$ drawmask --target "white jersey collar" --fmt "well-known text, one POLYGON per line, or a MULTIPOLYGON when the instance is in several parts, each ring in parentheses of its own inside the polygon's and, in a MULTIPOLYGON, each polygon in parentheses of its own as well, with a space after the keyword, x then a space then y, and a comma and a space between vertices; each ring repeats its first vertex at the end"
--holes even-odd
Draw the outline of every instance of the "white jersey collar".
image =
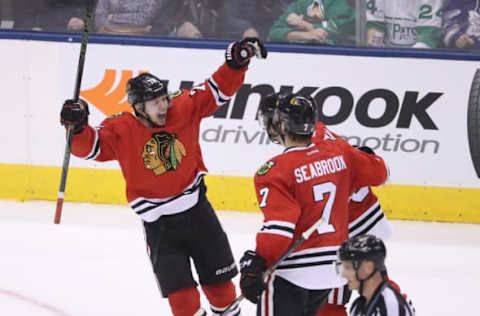
POLYGON ((304 146, 298 147, 296 146, 287 148, 282 152, 285 153, 293 151, 300 151, 309 149, 313 147, 314 146, 316 146, 312 143, 311 142, 308 146, 304 146))

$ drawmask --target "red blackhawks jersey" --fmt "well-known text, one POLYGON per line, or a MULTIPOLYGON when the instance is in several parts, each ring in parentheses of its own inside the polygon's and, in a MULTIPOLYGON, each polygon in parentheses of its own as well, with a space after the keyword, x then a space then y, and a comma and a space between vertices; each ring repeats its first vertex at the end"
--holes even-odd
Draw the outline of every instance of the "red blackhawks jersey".
POLYGON ((307 147, 295 147, 287 149, 283 153, 271 159, 258 170, 254 178, 258 203, 264 215, 263 225, 257 236, 257 252, 267 260, 267 264, 271 265, 296 240, 322 216, 324 223, 287 258, 276 269, 275 274, 297 285, 307 289, 325 289, 339 287, 346 283, 345 279, 337 275, 331 264, 337 259, 336 252, 343 241, 348 238, 348 202, 351 195, 362 187, 370 185, 380 185, 386 180, 387 171, 382 158, 356 150, 345 142, 336 140, 330 140, 315 144, 311 144, 307 147))
MULTIPOLYGON (((361 234, 372 234, 381 239, 388 239, 392 234, 393 229, 391 224, 385 216, 377 197, 372 191, 370 187, 366 186, 361 188, 352 195, 349 205, 349 237, 361 234)), ((337 139, 346 142, 339 136, 331 131, 321 122, 317 122, 314 135, 312 137, 312 143, 318 143, 330 139, 337 139)))
POLYGON ((211 114, 227 101, 242 85, 246 69, 242 70, 232 70, 224 63, 208 80, 190 90, 180 90, 173 94, 171 104, 168 110, 166 126, 159 128, 147 128, 132 113, 120 113, 107 118, 96 129, 88 125, 84 131, 73 138, 72 153, 79 157, 101 161, 118 160, 126 183, 126 193, 129 204, 144 221, 151 222, 157 220, 160 216, 183 212, 196 204, 199 196, 199 184, 207 169, 204 164, 199 143, 200 121, 211 114))

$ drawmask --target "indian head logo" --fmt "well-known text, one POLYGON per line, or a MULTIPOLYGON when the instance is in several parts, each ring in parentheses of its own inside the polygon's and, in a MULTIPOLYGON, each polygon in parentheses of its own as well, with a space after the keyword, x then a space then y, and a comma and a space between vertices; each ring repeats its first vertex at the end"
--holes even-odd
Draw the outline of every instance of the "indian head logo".
POLYGON ((152 136, 143 147, 142 157, 145 168, 153 171, 155 175, 159 175, 169 171, 176 170, 181 163, 184 156, 186 156, 186 151, 184 146, 181 141, 179 141, 176 134, 171 134, 163 131, 152 134, 152 136))
POLYGON ((293 105, 298 106, 300 104, 298 100, 298 98, 294 98, 296 97, 292 98, 290 101, 290 104, 293 105))
POLYGON ((257 174, 257 175, 261 176, 266 174, 275 166, 275 162, 273 161, 268 161, 258 169, 257 174))
MULTIPOLYGON (((129 104, 126 95, 126 85, 129 79, 130 79, 134 76, 134 72, 130 70, 121 70, 120 81, 116 85, 117 73, 118 71, 114 69, 106 69, 104 75, 103 79, 98 85, 91 89, 81 91, 80 96, 96 107, 104 114, 108 116, 118 112, 133 112, 133 110, 129 104)), ((137 74, 146 73, 149 71, 139 71, 137 74)))

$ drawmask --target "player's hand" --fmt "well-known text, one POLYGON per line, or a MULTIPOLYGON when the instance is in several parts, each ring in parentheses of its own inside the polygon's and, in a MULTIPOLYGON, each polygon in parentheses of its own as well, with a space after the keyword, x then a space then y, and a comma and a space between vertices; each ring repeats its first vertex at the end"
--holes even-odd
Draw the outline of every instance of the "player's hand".
POLYGON ((258 302, 259 297, 266 288, 266 285, 263 279, 263 273, 266 269, 266 260, 255 252, 248 249, 240 260, 240 271, 241 275, 240 280, 240 285, 241 291, 243 296, 250 301, 255 304, 258 302))
POLYGON ((458 38, 455 42, 456 47, 459 48, 465 48, 474 45, 474 40, 467 35, 465 34, 460 35, 458 38))
POLYGON ((267 51, 265 47, 261 41, 257 38, 253 37, 247 37, 242 40, 234 42, 229 45, 225 53, 226 62, 230 68, 235 69, 242 69, 248 66, 250 60, 253 56, 257 56, 257 58, 267 58, 267 51))
POLYGON ((329 35, 329 33, 325 30, 321 28, 316 28, 311 31, 314 37, 314 40, 318 42, 323 43, 325 42, 329 35))
POLYGON ((301 26, 303 21, 303 15, 298 15, 292 12, 292 13, 289 14, 286 19, 287 24, 291 25, 292 26, 301 26))
POLYGON ((84 99, 80 99, 75 104, 74 100, 69 99, 64 102, 61 113, 60 117, 60 121, 62 125, 66 126, 70 125, 74 125, 74 135, 82 132, 88 123, 88 117, 89 113, 88 104, 84 99))

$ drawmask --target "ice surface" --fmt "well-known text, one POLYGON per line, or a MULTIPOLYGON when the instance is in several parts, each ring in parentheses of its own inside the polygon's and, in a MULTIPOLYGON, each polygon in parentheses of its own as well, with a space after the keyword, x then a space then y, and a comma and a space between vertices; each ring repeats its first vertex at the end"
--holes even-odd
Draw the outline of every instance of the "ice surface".
MULTIPOLYGON (((0 200, 0 315, 24 316, 65 315, 76 316, 99 315, 105 316, 140 315, 145 316, 171 315, 167 300, 160 297, 146 252, 142 228, 139 218, 126 206, 73 203, 65 203, 61 225, 53 225, 55 203, 42 201, 22 202, 0 200)), ((473 315, 478 297, 478 285, 480 281, 480 225, 437 223, 406 221, 393 221, 395 231, 392 239, 387 242, 388 253, 387 262, 390 277, 399 284, 414 302, 418 316, 473 315)), ((254 248, 254 234, 260 226, 262 218, 260 213, 219 211, 219 217, 230 238, 236 259, 240 258, 244 250, 254 248)), ((244 300, 242 304, 243 315, 254 315, 254 305, 244 300)), ((202 295, 203 306, 208 310, 208 304, 202 295)))

